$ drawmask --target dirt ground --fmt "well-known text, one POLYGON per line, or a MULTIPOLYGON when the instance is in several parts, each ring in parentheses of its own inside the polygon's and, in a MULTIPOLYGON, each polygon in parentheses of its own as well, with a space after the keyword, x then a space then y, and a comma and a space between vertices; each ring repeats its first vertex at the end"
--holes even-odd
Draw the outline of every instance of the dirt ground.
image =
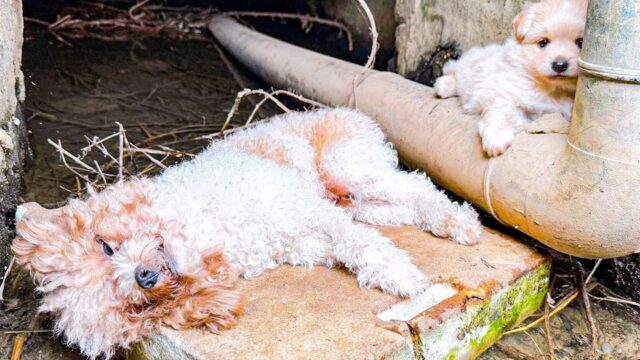
MULTIPOLYGON (((166 164, 181 160, 205 146, 207 141, 194 139, 218 130, 233 103, 236 94, 241 88, 218 55, 211 42, 152 40, 124 43, 107 43, 96 41, 73 41, 73 47, 62 46, 47 36, 35 36, 24 43, 24 65, 28 95, 25 112, 31 133, 31 144, 35 154, 24 180, 23 201, 36 201, 46 206, 59 205, 82 189, 76 177, 60 163, 59 157, 47 140, 61 141, 65 149, 76 155, 87 142, 85 136, 107 136, 117 130, 116 121, 123 124, 131 142, 151 147, 168 146, 175 152, 164 160, 166 164)), ((32 282, 17 266, 9 276, 5 293, 7 300, 0 309, 0 358, 8 359, 17 334, 8 331, 36 330, 41 332, 30 333, 24 346, 23 359, 82 359, 78 353, 65 347, 51 332, 52 320, 34 316, 38 300, 32 282)), ((604 359, 640 359, 640 316, 633 309, 610 303, 603 307, 594 299, 594 316, 601 336, 600 357, 604 359)), ((551 331, 557 359, 591 359, 591 332, 584 309, 579 301, 575 302, 551 320, 551 331)), ((483 355, 480 359, 548 359, 545 333, 543 327, 507 337, 483 355)), ((253 106, 245 102, 236 117, 239 124, 246 119, 253 106)), ((142 170, 150 164, 143 158, 132 162, 132 166, 142 170)), ((89 154, 85 161, 105 163, 100 154, 89 154)))

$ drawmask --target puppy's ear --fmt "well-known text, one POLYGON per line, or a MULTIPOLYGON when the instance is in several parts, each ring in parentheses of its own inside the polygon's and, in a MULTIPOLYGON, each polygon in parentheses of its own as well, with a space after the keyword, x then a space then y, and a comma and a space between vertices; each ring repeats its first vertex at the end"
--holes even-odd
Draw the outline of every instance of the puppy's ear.
POLYGON ((515 17, 513 21, 514 37, 518 43, 522 43, 526 35, 526 33, 530 30, 535 18, 536 11, 538 4, 536 3, 526 2, 523 8, 519 14, 515 17))

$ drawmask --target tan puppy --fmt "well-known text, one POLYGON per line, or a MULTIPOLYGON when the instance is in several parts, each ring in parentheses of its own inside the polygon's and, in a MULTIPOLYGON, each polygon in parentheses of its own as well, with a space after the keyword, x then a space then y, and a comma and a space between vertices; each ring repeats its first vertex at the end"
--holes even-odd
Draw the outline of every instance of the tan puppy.
POLYGON ((527 3, 521 13, 517 15, 513 22, 514 33, 504 44, 473 48, 459 59, 448 62, 443 69, 444 76, 438 78, 435 84, 437 95, 443 98, 460 96, 464 112, 481 116, 478 126, 484 149, 489 156, 497 156, 505 152, 512 142, 515 134, 521 125, 546 113, 561 112, 566 119, 570 121, 578 72, 578 63, 586 17, 587 0, 544 0, 539 3, 527 3))

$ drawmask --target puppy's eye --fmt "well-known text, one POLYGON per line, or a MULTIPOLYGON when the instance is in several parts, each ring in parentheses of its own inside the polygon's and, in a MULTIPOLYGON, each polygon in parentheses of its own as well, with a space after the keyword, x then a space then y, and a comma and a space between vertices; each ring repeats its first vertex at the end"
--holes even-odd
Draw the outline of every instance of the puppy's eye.
POLYGON ((539 43, 537 43, 540 48, 544 48, 549 44, 549 40, 547 39, 543 39, 539 41, 537 42, 539 43))
POLYGON ((114 253, 113 249, 108 245, 100 235, 96 235, 95 238, 96 241, 102 245, 103 252, 109 257, 113 255, 114 253))
POLYGON ((581 48, 582 48, 583 38, 578 38, 575 42, 578 47, 581 48))

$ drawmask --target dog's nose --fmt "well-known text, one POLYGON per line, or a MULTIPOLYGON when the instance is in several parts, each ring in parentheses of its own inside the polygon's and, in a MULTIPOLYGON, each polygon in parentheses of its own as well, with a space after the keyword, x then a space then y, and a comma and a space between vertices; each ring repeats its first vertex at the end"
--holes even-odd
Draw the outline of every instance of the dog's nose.
POLYGON ((552 68, 555 72, 559 74, 567 70, 569 66, 568 62, 564 61, 554 61, 552 64, 552 68))
POLYGON ((138 265, 135 270, 135 279, 139 286, 145 289, 149 289, 154 287, 158 281, 159 272, 146 269, 138 265))

